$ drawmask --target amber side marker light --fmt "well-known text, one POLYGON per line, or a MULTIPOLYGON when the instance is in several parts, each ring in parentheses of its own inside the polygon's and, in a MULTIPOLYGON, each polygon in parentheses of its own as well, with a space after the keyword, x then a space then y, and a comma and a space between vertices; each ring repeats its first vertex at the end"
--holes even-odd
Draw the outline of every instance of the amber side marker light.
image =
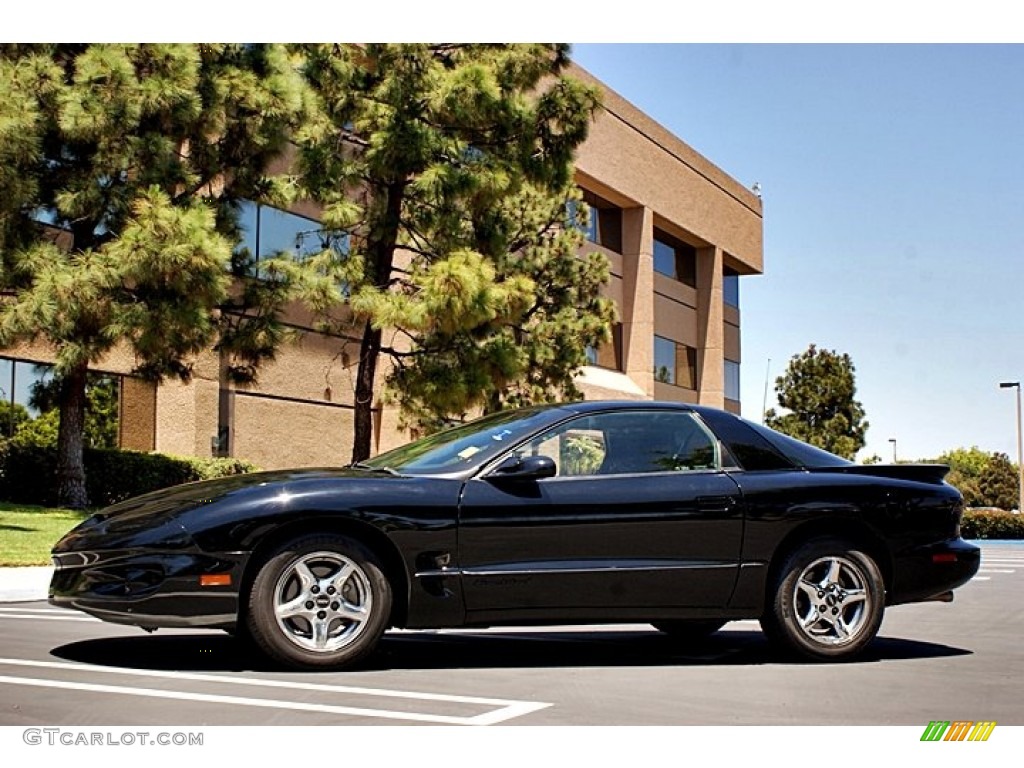
POLYGON ((953 553, 943 553, 939 554, 933 554, 932 559, 933 563, 952 563, 957 562, 957 556, 953 553))
POLYGON ((206 574, 199 577, 200 586, 229 586, 231 583, 231 574, 206 574))

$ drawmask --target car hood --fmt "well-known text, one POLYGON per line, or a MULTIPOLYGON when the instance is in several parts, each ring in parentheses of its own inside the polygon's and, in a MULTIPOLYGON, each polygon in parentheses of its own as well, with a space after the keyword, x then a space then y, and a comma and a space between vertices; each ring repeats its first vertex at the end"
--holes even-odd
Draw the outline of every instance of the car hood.
POLYGON ((278 499, 291 488, 327 481, 338 487, 338 480, 351 482, 354 489, 372 477, 375 481, 397 479, 385 473, 335 468, 284 470, 252 473, 184 484, 163 489, 117 503, 94 514, 75 529, 72 533, 126 534, 163 525, 179 519, 186 513, 208 509, 211 514, 226 505, 234 506, 239 502, 249 505, 259 504, 262 499, 271 500, 278 499))

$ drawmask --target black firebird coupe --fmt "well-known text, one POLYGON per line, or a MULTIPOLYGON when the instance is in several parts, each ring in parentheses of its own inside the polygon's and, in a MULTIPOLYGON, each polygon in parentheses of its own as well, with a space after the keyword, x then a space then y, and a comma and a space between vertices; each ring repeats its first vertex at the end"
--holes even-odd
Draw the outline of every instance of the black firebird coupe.
POLYGON ((586 402, 495 413, 346 468, 265 472, 179 486, 117 504, 90 517, 55 545, 50 602, 110 621, 144 627, 218 628, 244 636, 280 663, 304 668, 340 668, 368 655, 388 627, 433 628, 519 624, 645 622, 682 641, 710 634, 731 619, 758 618, 769 638, 806 659, 851 659, 877 635, 885 606, 929 600, 947 601, 979 568, 980 550, 959 538, 963 497, 943 480, 948 468, 937 465, 860 466, 719 410, 676 403, 586 402))

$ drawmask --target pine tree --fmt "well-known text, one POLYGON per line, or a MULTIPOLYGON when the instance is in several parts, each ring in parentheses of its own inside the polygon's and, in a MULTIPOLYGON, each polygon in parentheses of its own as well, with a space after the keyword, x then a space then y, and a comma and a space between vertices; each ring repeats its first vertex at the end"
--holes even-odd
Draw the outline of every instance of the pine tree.
POLYGON ((599 293, 609 274, 604 256, 577 257, 583 211, 573 187, 572 153, 584 139, 598 103, 598 91, 563 75, 569 49, 563 45, 305 45, 308 79, 318 96, 323 118, 299 136, 306 190, 324 206, 324 226, 350 233, 348 255, 322 268, 335 271, 341 289, 336 296, 317 295, 311 303, 321 307, 346 300, 360 338, 355 387, 355 432, 352 459, 358 461, 370 455, 373 401, 379 361, 385 355, 392 363, 386 390, 401 406, 407 424, 427 429, 476 409, 578 396, 572 377, 586 362, 585 347, 607 339, 614 308, 599 293))
POLYGON ((266 175, 269 161, 280 156, 306 112, 305 84, 286 48, 275 45, 174 45, 56 44, 0 46, 0 289, 0 347, 25 339, 43 338, 55 348, 55 371, 59 381, 58 495, 62 504, 78 508, 87 505, 82 458, 87 369, 118 344, 128 345, 137 358, 139 375, 189 377, 191 356, 217 343, 238 378, 250 380, 281 338, 276 311, 290 295, 297 278, 283 265, 276 281, 248 281, 242 290, 232 291, 229 270, 237 234, 233 206, 242 197, 281 203, 289 197, 287 180, 266 175))
POLYGON ((852 459, 865 444, 865 435, 868 425, 863 407, 855 398, 856 392, 853 363, 848 354, 839 354, 834 351, 821 350, 811 343, 807 351, 791 358, 785 374, 777 378, 775 386, 780 406, 789 412, 780 415, 772 408, 765 413, 765 424, 778 431, 822 448, 844 458, 852 459))

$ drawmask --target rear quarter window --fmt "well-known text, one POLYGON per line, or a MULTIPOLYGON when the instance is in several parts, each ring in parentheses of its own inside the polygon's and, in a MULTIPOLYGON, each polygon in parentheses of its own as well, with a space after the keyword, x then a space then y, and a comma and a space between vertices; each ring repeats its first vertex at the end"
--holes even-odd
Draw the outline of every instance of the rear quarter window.
POLYGON ((798 465, 756 431, 745 421, 729 413, 708 411, 699 413, 702 419, 725 445, 742 469, 752 471, 791 469, 798 465))

